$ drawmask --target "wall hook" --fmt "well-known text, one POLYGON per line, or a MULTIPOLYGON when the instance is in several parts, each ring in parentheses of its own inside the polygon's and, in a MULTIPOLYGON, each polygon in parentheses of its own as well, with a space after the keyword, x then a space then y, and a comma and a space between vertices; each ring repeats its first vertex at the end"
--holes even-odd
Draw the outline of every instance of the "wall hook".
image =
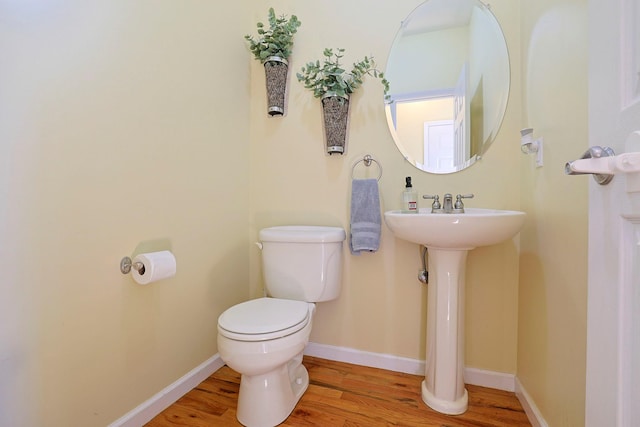
POLYGON ((521 135, 521 151, 525 154, 536 154, 536 167, 543 167, 543 138, 533 139, 533 128, 525 128, 520 131, 521 135))

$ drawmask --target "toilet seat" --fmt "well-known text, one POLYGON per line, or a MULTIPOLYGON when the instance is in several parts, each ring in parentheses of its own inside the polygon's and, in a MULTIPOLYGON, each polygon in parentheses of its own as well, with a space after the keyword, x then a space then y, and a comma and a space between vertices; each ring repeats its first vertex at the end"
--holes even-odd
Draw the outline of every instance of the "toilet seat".
POLYGON ((221 314, 218 320, 218 329, 221 334, 230 339, 241 341, 262 341, 275 339, 287 336, 299 331, 307 325, 310 319, 309 302, 274 298, 260 298, 241 303, 230 308, 221 314))

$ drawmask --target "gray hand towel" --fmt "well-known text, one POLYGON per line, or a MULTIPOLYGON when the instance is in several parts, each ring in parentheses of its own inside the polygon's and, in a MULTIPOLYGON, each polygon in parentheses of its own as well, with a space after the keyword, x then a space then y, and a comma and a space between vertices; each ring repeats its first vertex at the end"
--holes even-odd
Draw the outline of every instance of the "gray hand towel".
POLYGON ((381 227, 381 218, 378 182, 376 179, 356 179, 352 181, 351 210, 350 222, 351 226, 350 235, 350 249, 352 254, 359 255, 361 251, 368 251, 373 252, 377 251, 379 247, 381 227))

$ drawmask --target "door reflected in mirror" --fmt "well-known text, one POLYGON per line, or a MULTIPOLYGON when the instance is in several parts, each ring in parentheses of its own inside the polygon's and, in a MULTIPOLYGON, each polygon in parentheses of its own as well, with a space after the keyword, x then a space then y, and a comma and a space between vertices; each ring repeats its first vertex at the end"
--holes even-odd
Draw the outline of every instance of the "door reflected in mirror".
POLYGON ((386 73, 391 86, 385 108, 390 131, 399 150, 408 161, 421 170, 434 173, 450 173, 462 170, 472 164, 486 152, 498 131, 505 113, 510 83, 509 59, 505 40, 497 20, 488 8, 479 0, 428 0, 412 12, 402 24, 391 48, 386 73))

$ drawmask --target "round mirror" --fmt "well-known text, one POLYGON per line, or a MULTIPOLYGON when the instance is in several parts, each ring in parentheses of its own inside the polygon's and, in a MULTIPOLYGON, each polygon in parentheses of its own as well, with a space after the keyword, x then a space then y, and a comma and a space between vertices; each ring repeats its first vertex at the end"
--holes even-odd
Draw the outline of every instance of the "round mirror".
POLYGON ((478 0, 427 0, 415 9, 402 23, 391 48, 385 75, 391 85, 385 104, 388 126, 399 150, 408 161, 423 171, 442 174, 460 171, 471 165, 485 153, 499 130, 506 108, 510 83, 509 58, 505 39, 497 19, 485 4, 478 0))

